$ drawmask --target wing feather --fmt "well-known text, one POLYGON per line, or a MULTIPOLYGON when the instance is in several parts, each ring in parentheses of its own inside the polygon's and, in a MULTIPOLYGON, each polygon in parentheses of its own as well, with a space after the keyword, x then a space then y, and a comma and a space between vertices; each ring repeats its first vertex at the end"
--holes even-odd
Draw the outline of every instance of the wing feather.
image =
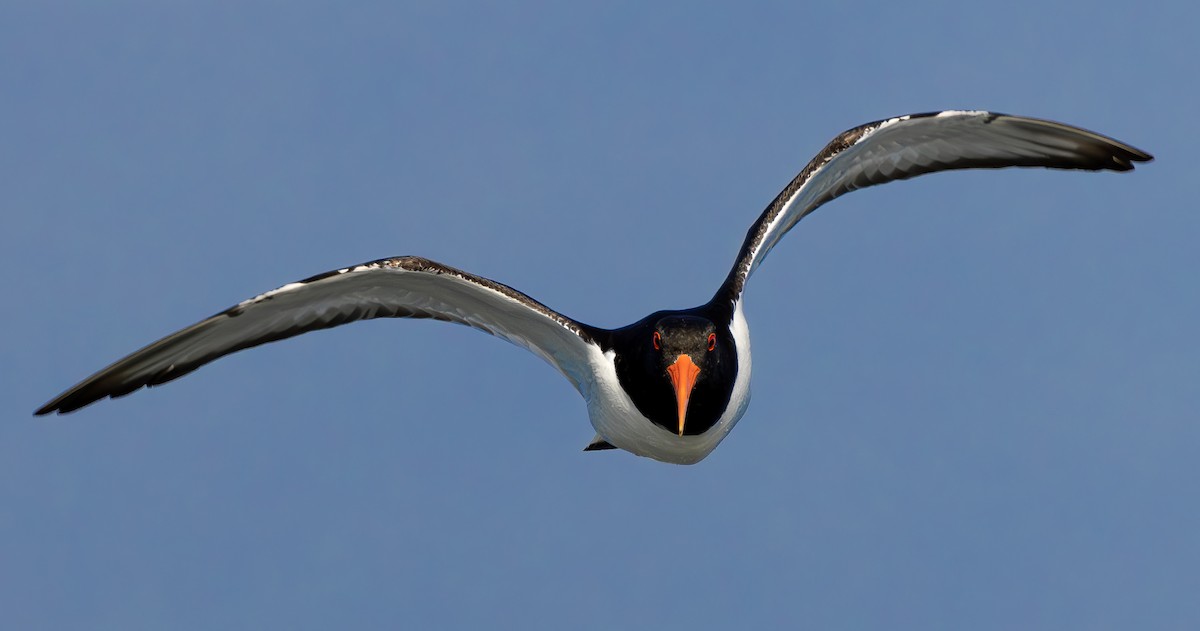
POLYGON ((1134 168, 1134 163, 1152 160, 1152 156, 1133 147, 1094 132, 1056 122, 981 111, 949 111, 909 115, 868 123, 838 135, 785 187, 750 228, 734 266, 716 298, 736 302, 744 288, 745 282, 779 240, 800 220, 825 203, 854 190, 934 172, 959 169, 1021 167, 1126 171, 1134 168))
POLYGON ((546 360, 585 394, 591 380, 588 366, 589 346, 594 343, 588 327, 548 308, 511 287, 419 257, 396 257, 336 270, 287 285, 242 302, 222 312, 161 339, 99 371, 38 409, 36 414, 67 413, 106 397, 119 397, 145 386, 154 386, 179 378, 206 364, 234 352, 313 331, 374 318, 429 318, 467 325, 526 348, 546 360))

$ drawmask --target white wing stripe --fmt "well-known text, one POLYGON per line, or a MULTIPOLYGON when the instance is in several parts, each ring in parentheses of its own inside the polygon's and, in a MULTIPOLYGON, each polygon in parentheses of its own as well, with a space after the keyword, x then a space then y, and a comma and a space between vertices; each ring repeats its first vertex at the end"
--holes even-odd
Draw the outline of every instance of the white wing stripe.
POLYGON ((589 348, 594 345, 586 326, 550 309, 510 287, 418 257, 399 257, 336 270, 269 291, 151 344, 93 375, 44 406, 38 413, 67 412, 102 398, 125 395, 143 386, 155 385, 175 379, 205 364, 242 349, 349 322, 380 317, 429 318, 468 325, 528 349, 562 372, 584 395, 590 389, 589 348))
POLYGON ((936 113, 901 116, 857 127, 835 137, 780 193, 750 229, 734 266, 717 296, 735 303, 744 288, 744 283, 788 230, 806 215, 828 201, 853 190, 941 170, 1019 166, 1095 170, 1131 170, 1134 162, 1152 160, 1152 155, 1093 132, 1055 122, 979 111, 950 110, 936 113))

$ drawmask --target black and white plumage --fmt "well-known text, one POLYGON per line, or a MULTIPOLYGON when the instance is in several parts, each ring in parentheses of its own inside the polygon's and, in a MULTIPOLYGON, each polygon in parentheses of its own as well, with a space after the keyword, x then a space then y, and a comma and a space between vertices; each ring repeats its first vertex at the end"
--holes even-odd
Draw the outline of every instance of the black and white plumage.
POLYGON ((742 302, 746 281, 787 231, 820 205, 856 189, 942 170, 1012 166, 1124 171, 1153 158, 1149 154, 1104 136, 1060 123, 980 111, 946 111, 897 117, 860 126, 838 135, 786 186, 751 227, 731 271, 710 301, 692 309, 656 312, 628 326, 610 331, 578 322, 505 285, 416 256, 383 259, 322 274, 269 291, 149 345, 93 375, 37 410, 38 415, 70 412, 103 398, 122 396, 144 386, 160 385, 232 352, 312 331, 376 317, 430 318, 468 325, 533 351, 565 376, 584 397, 597 436, 586 449, 621 448, 636 454, 674 463, 695 463, 709 454, 743 415, 750 399, 750 342, 742 302))

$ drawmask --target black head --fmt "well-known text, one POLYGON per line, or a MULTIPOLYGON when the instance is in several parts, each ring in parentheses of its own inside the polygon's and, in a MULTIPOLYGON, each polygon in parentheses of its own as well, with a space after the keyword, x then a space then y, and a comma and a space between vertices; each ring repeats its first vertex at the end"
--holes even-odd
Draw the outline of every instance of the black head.
POLYGON ((655 314, 618 332, 614 339, 617 373, 621 384, 641 413, 661 427, 679 435, 697 435, 706 432, 720 419, 730 399, 737 371, 735 344, 727 326, 719 326, 707 318, 685 312, 665 312, 655 314))

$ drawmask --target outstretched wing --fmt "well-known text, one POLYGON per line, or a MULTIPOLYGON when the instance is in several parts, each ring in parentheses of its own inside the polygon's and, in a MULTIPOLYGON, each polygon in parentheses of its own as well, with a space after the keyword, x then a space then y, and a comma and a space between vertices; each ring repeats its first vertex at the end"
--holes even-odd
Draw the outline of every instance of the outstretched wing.
POLYGON ((737 260, 720 292, 735 301, 744 289, 744 283, 785 233, 804 217, 823 204, 849 191, 933 172, 957 169, 1019 167, 1124 171, 1133 169, 1133 163, 1153 160, 1151 155, 1118 141, 1077 127, 1044 120, 980 111, 949 111, 909 115, 868 123, 842 133, 829 143, 777 196, 750 229, 737 260))
POLYGON ((521 346, 544 358, 584 393, 591 379, 588 365, 589 347, 595 344, 587 326, 562 315, 510 287, 420 257, 399 257, 379 260, 322 274, 264 293, 162 339, 122 359, 86 379, 37 410, 38 415, 69 412, 106 397, 119 397, 142 387, 162 384, 187 374, 205 364, 237 351, 313 331, 376 317, 429 318, 468 325, 521 346))

